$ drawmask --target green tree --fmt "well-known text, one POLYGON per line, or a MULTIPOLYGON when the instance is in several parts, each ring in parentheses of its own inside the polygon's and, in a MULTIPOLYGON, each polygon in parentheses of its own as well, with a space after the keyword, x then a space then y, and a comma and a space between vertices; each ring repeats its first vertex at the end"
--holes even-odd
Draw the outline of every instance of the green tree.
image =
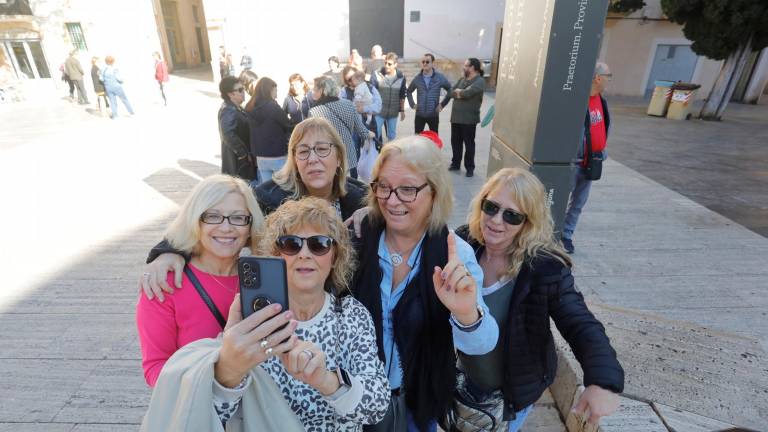
POLYGON ((609 0, 609 12, 622 13, 629 13, 642 8, 645 6, 645 2, 642 0, 609 0))
POLYGON ((733 93, 747 61, 752 51, 760 50, 768 45, 768 0, 661 0, 662 9, 671 21, 683 25, 683 32, 686 37, 693 41, 692 50, 698 54, 717 60, 725 60, 719 75, 712 88, 705 104, 700 113, 700 118, 708 120, 719 120, 733 93))

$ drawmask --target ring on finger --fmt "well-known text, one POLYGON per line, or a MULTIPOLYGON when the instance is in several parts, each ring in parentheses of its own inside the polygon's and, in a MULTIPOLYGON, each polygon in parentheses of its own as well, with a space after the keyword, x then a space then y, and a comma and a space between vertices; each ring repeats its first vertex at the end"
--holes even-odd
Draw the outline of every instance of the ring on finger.
POLYGON ((267 348, 265 351, 265 355, 268 357, 270 357, 271 356, 273 352, 273 348, 267 348))
POLYGON ((309 349, 305 349, 301 351, 301 352, 308 355, 310 360, 312 360, 313 357, 314 359, 315 354, 310 350, 309 349))
POLYGON ((261 349, 266 350, 269 344, 267 340, 266 339, 262 339, 259 345, 260 345, 261 349))

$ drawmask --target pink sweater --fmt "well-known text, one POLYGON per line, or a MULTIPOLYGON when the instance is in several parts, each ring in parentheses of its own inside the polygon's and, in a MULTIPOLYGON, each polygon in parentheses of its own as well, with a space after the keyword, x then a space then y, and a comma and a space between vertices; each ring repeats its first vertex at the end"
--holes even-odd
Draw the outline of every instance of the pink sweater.
MULTIPOLYGON (((145 379, 149 386, 154 386, 166 361, 182 346, 199 339, 216 337, 222 330, 217 321, 187 277, 183 275, 182 288, 176 290, 171 294, 165 294, 165 301, 161 302, 156 299, 149 300, 142 291, 136 309, 136 317, 145 379)), ((227 319, 230 306, 238 290, 239 276, 218 276, 214 277, 191 265, 190 267, 225 319, 227 319)), ((169 272, 168 279, 169 283, 173 282, 174 274, 169 272)))

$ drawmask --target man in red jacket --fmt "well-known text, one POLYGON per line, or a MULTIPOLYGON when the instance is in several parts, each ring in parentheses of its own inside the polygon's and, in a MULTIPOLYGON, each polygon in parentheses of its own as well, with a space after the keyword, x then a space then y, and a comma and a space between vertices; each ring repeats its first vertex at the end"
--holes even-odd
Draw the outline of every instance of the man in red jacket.
POLYGON ((164 91, 164 84, 169 81, 169 77, 167 65, 164 60, 163 61, 160 52, 154 52, 153 57, 155 61, 155 80, 158 82, 161 94, 165 105, 167 106, 167 100, 166 95, 164 91))

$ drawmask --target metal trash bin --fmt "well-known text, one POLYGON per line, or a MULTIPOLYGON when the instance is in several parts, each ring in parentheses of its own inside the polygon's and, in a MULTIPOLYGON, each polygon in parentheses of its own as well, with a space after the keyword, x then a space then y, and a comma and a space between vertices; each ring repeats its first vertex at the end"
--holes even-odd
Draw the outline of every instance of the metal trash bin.
POLYGON ((690 119, 693 99, 693 96, 700 85, 691 83, 676 82, 672 88, 673 92, 667 115, 667 119, 686 120, 690 119))
POLYGON ((647 115, 663 117, 666 116, 672 95, 673 91, 672 88, 675 82, 671 81, 658 80, 660 81, 655 81, 655 88, 647 110, 647 115))

